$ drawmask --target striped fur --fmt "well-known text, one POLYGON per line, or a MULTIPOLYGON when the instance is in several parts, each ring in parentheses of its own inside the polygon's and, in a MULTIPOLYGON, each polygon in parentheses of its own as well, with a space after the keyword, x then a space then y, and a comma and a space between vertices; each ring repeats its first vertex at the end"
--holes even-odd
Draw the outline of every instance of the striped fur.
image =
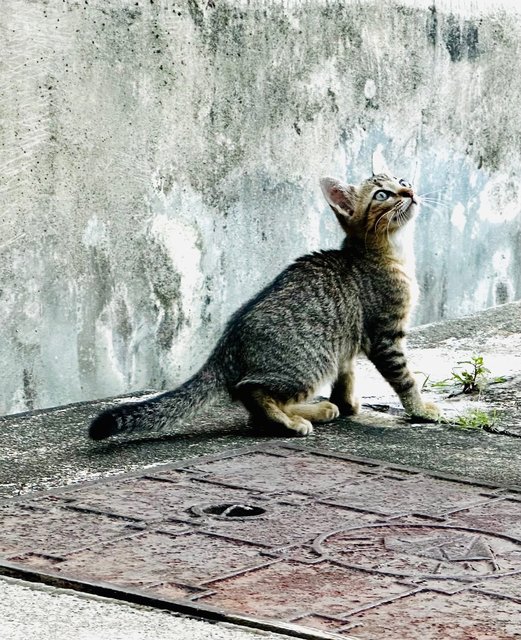
POLYGON ((242 402, 256 423, 280 425, 305 436, 313 431, 312 422, 327 421, 339 416, 358 413, 359 403, 353 392, 353 364, 357 355, 363 351, 396 392, 409 415, 425 420, 437 420, 439 410, 433 405, 423 402, 416 384, 408 368, 404 351, 404 336, 416 291, 411 229, 416 207, 416 197, 410 184, 380 173, 355 187, 327 177, 321 181, 322 190, 346 235, 342 248, 315 253, 299 258, 232 316, 214 350, 201 370, 177 389, 140 402, 120 405, 101 414, 91 424, 90 437, 100 439, 131 430, 163 430, 192 415, 223 392, 242 402), (318 388, 328 382, 332 383, 331 400, 310 404, 318 388))

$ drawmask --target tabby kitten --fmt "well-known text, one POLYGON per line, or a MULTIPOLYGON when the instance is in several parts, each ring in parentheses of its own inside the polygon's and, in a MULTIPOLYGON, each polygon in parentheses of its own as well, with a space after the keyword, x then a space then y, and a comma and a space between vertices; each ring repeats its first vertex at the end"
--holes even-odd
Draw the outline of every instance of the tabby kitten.
POLYGON ((322 192, 347 236, 340 249, 318 252, 299 258, 233 315, 208 360, 198 372, 178 388, 140 402, 123 404, 102 413, 90 425, 90 437, 99 440, 124 431, 165 429, 180 419, 188 417, 224 391, 243 403, 256 423, 281 425, 301 436, 313 433, 312 422, 329 421, 340 415, 357 414, 360 406, 353 392, 353 363, 359 352, 365 353, 398 395, 407 414, 415 418, 435 421, 440 415, 435 405, 423 402, 416 383, 407 366, 404 350, 404 337, 415 289, 412 240, 407 231, 416 212, 417 198, 409 182, 380 172, 355 187, 331 178, 321 179, 322 192), (328 382, 333 384, 329 401, 309 403, 321 386, 328 382))

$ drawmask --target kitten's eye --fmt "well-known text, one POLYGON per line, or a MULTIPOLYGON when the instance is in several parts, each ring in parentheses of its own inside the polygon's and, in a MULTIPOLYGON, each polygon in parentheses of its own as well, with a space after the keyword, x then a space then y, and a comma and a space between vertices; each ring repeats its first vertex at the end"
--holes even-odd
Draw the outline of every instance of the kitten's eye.
POLYGON ((408 188, 412 187, 411 183, 403 179, 400 179, 399 182, 400 185, 404 187, 408 188))
POLYGON ((373 199, 377 200, 378 201, 384 201, 388 199, 390 194, 387 192, 383 190, 379 190, 374 194, 373 199))

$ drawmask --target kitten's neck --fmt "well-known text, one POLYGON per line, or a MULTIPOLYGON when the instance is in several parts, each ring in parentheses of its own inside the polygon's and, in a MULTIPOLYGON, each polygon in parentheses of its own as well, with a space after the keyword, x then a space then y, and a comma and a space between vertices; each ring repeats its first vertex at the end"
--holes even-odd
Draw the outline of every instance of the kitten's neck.
POLYGON ((414 267, 415 263, 414 252, 414 222, 410 223, 391 234, 377 237, 373 236, 362 237, 356 236, 346 236, 342 248, 349 253, 355 252, 366 256, 367 257, 374 255, 374 259, 380 262, 383 258, 402 265, 406 271, 414 275, 414 267))
POLYGON ((391 261, 395 264, 398 272, 405 276, 409 289, 409 309, 408 314, 411 314, 418 300, 420 291, 416 278, 416 274, 414 248, 414 223, 410 223, 400 229, 391 236, 389 245, 392 253, 391 261))
POLYGON ((389 247, 393 258, 403 264, 407 272, 413 276, 415 269, 414 242, 414 223, 409 223, 389 236, 389 247))

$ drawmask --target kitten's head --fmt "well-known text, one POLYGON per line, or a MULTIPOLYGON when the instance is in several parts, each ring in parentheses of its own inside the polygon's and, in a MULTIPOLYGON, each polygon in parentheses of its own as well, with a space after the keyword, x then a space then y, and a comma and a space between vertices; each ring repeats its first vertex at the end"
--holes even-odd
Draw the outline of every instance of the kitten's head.
POLYGON ((417 199, 411 184, 405 180, 392 177, 386 173, 379 173, 366 180, 359 185, 350 185, 329 177, 321 179, 320 184, 325 197, 345 232, 351 237, 360 237, 366 239, 385 240, 405 225, 413 218, 416 211, 417 199))

